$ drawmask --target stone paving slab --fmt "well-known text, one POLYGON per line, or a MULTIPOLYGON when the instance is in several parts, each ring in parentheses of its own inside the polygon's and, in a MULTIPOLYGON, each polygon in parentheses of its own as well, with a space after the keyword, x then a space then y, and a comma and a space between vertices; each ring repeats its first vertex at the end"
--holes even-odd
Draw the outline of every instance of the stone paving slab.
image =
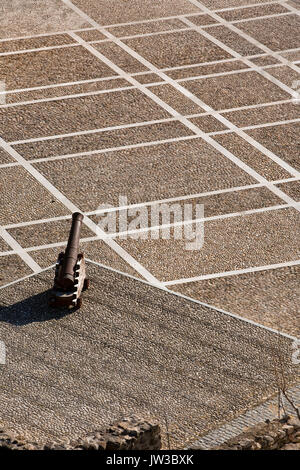
POLYGON ((84 210, 96 210, 100 204, 104 203, 119 206, 119 196, 127 196, 130 204, 186 195, 219 189, 250 184, 256 182, 253 178, 229 161, 208 144, 200 138, 188 141, 174 142, 101 154, 48 162, 36 163, 35 167, 50 181, 68 197, 75 201, 84 210), (81 184, 77 185, 77 173, 81 174, 81 184), (74 174, 74 163, 78 171, 74 174), (64 175, 69 175, 67 180, 64 175))
POLYGON ((114 71, 101 61, 95 58, 92 54, 78 44, 71 47, 61 48, 8 55, 0 58, 0 66, 1 80, 5 81, 7 90, 44 86, 56 83, 64 83, 112 76, 117 75, 114 71), (16 74, 16 67, 19 72, 16 74))
POLYGON ((7 256, 0 256, 0 286, 3 286, 15 280, 24 277, 22 276, 30 275, 32 272, 31 268, 17 255, 9 255, 7 256))
POLYGON ((276 154, 285 161, 291 165, 297 170, 299 171, 300 167, 299 160, 299 151, 298 138, 300 127, 300 122, 281 125, 283 126, 271 126, 266 128, 264 132, 260 129, 256 129, 246 132, 252 137, 272 151, 276 149, 276 154), (277 144, 281 141, 281 145, 277 144))
POLYGON ((266 270, 262 271, 228 276, 221 278, 198 281, 192 283, 188 283, 172 287, 177 291, 189 296, 224 309, 275 329, 295 336, 300 337, 300 324, 299 301, 300 290, 299 285, 299 280, 300 270, 299 266, 288 267, 266 270))
MULTIPOLYGON (((269 419, 270 421, 278 417, 278 398, 276 397, 250 410, 223 426, 213 431, 212 431, 195 442, 191 443, 191 447, 204 449, 208 449, 220 445, 229 439, 234 437, 245 431, 249 427, 269 419)), ((288 391, 289 396, 293 401, 296 407, 300 407, 300 385, 292 388, 288 391)), ((295 410, 283 395, 281 398, 284 408, 289 415, 297 417, 296 416, 295 410)), ((282 413, 283 409, 280 409, 280 413, 282 413)))
POLYGON ((8 141, 16 141, 34 138, 85 131, 107 127, 166 118, 170 118, 170 114, 137 90, 131 89, 104 94, 73 98, 65 100, 29 104, 6 109, 0 109, 0 116, 1 120, 0 131, 3 137, 8 141), (35 116, 34 121, 31 116, 35 116))
POLYGON ((70 212, 59 202, 22 167, 9 167, 7 168, 2 168, 0 173, 1 201, 0 224, 16 223, 27 220, 28 221, 39 218, 43 219, 48 217, 66 215, 70 212))
POLYGON ((69 9, 59 0, 2 0, 0 13, 1 15, 1 29, 0 38, 7 38, 46 33, 89 27, 89 24, 78 15, 69 9))
MULTIPOLYGON (((300 216, 298 212, 292 208, 278 210, 233 217, 220 220, 206 221, 204 227, 204 243, 200 250, 188 250, 187 246, 189 243, 187 235, 178 240, 171 239, 161 239, 135 240, 131 238, 119 241, 120 245, 136 258, 162 281, 169 281, 222 272, 278 263, 297 259, 299 251, 299 240, 295 235, 298 229, 300 216)), ((192 224, 191 230, 195 233, 196 226, 192 224)))
POLYGON ((52 284, 53 270, 48 270, 1 290, 0 336, 5 339, 7 351, 7 363, 1 367, 0 420, 7 427, 28 437, 41 441, 53 437, 60 438, 82 434, 131 412, 160 417, 167 416, 172 437, 172 449, 181 446, 200 434, 235 416, 273 394, 276 389, 275 371, 280 361, 284 361, 284 375, 287 381, 294 380, 294 372, 291 362, 291 340, 213 309, 149 285, 88 263, 88 270, 92 288, 85 293, 83 306, 80 310, 70 314, 47 307, 47 297, 52 284))
MULTIPOLYGON (((287 11, 285 7, 279 4, 270 4, 266 5, 263 5, 246 8, 240 8, 219 12, 217 14, 227 21, 232 21, 246 19, 250 18, 254 18, 258 16, 271 15, 273 14, 286 13, 287 11)), ((243 3, 246 5, 246 2, 243 3)))
POLYGON ((187 0, 164 0, 163 2, 155 3, 151 0, 133 0, 125 6, 119 2, 114 2, 112 6, 111 0, 76 0, 73 3, 92 18, 102 25, 106 25, 131 22, 172 16, 191 13, 196 13, 199 11, 197 7, 193 5, 187 0))
POLYGON ((35 159, 53 157, 87 152, 91 151, 97 153, 97 150, 113 149, 130 145, 142 144, 146 142, 154 142, 167 139, 171 140, 180 137, 192 136, 192 132, 182 124, 176 121, 171 122, 145 125, 138 127, 119 129, 109 131, 109 130, 76 136, 67 137, 32 143, 15 145, 14 147, 25 159, 35 159))
POLYGON ((270 18, 256 19, 253 21, 240 23, 239 28, 269 48, 274 51, 279 50, 290 49, 299 47, 299 36, 300 18, 296 15, 290 15, 286 16, 282 16, 277 18, 270 18))
POLYGON ((187 89, 201 99, 207 104, 217 110, 248 105, 258 104, 287 99, 291 96, 276 85, 270 82, 255 71, 248 72, 227 76, 190 80, 182 83, 187 89), (255 93, 253 92, 255 88, 255 93))
MULTIPOLYGON (((232 152, 242 161, 269 181, 288 178, 291 177, 291 174, 272 160, 235 133, 230 133, 226 134, 213 136, 213 139, 223 146, 223 147, 232 152)), ((276 151, 278 155, 279 149, 277 144, 276 151)), ((280 147, 280 154, 282 155, 282 150, 280 147)), ((268 132, 268 128, 264 131, 268 132)), ((276 132, 276 127, 273 128, 276 132)), ((227 117, 226 113, 224 117, 227 117)), ((271 142, 270 138, 269 142, 271 142)))
POLYGON ((195 31, 184 31, 180 32, 157 35, 152 37, 142 37, 124 40, 124 43, 140 54, 158 68, 181 66, 232 58, 230 54, 201 35, 195 31))

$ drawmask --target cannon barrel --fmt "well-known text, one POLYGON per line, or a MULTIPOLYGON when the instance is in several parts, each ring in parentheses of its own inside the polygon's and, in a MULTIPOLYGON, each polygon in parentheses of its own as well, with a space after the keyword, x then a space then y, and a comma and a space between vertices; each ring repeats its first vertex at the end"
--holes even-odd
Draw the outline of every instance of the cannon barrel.
POLYGON ((77 262, 80 234, 83 217, 83 214, 77 212, 72 214, 72 223, 71 227, 68 241, 64 256, 59 283, 62 287, 66 288, 72 288, 74 284, 74 269, 77 262))

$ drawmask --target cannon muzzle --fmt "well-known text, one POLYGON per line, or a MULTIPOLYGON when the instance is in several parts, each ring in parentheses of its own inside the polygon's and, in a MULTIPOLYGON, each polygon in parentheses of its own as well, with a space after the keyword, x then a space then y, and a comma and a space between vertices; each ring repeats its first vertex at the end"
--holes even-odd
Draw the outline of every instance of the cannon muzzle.
POLYGON ((59 279, 59 283, 63 288, 67 289, 71 289, 74 285, 74 270, 77 263, 78 254, 79 248, 79 243, 81 227, 83 218, 83 214, 77 212, 72 214, 72 223, 71 227, 67 246, 64 255, 60 278, 59 279))

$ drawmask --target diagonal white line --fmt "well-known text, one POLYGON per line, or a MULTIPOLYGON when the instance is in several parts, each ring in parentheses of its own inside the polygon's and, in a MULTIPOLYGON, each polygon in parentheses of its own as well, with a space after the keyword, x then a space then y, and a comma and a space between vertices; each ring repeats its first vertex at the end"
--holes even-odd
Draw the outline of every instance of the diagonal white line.
MULTIPOLYGON (((4 289, 10 286, 18 283, 22 281, 30 278, 36 276, 37 273, 34 273, 27 275, 23 277, 10 282, 1 286, 0 285, 0 290, 4 289)), ((51 269, 55 267, 55 264, 51 265, 46 268, 41 268, 39 274, 46 271, 51 269)))
MULTIPOLYGON (((80 209, 67 198, 56 188, 39 172, 14 149, 0 137, 0 146, 17 161, 43 186, 59 201, 72 212, 81 212, 80 209)), ((113 240, 106 239, 105 243, 140 274, 146 279, 154 284, 159 284, 159 281, 148 271, 130 255, 113 240)), ((92 232, 101 237, 105 234, 94 222, 87 217, 85 217, 83 221, 84 223, 92 232)))
MULTIPOLYGON (((141 127, 156 124, 174 122, 178 120, 175 118, 167 118, 156 120, 139 122, 130 124, 126 124, 115 126, 111 126, 103 128, 80 131, 64 134, 53 135, 9 142, 9 144, 13 146, 23 144, 42 142, 50 140, 54 140, 78 136, 88 135, 92 134, 124 129, 141 127)), ((282 125, 299 122, 300 118, 295 118, 293 119, 280 121, 276 121, 247 126, 238 128, 239 130, 246 131, 248 130, 266 127, 282 125)), ((211 132, 205 133, 210 136, 233 132, 232 128, 223 130, 211 132)), ((189 119, 197 117, 201 117, 210 115, 214 116, 214 113, 200 113, 185 116, 189 119)), ((99 153, 112 150, 110 147, 94 151, 99 153)), ((11 162, 6 164, 1 164, 0 167, 14 166, 11 162)), ((34 159, 31 161, 44 161, 44 159, 34 159)), ((292 102, 292 100, 288 100, 287 102, 292 102)))
MULTIPOLYGON (((260 213, 283 210, 294 206, 287 204, 278 205, 265 207, 256 209, 252 209, 233 213, 229 213, 195 219, 181 221, 165 224, 147 227, 120 232, 112 233, 107 233, 104 237, 111 238, 117 238, 123 236, 129 236, 133 234, 137 234, 154 231, 166 229, 166 228, 179 227, 201 223, 206 223, 212 221, 244 216, 260 213)), ((298 204, 298 209, 300 212, 300 201, 298 204)))
POLYGON ((113 75, 113 76, 97 78, 90 79, 86 80, 82 80, 70 82, 64 82, 47 85, 32 87, 25 88, 21 89, 13 89, 0 92, 0 96, 2 94, 6 94, 25 93, 33 91, 37 91, 44 90, 61 87, 66 87, 76 85, 87 84, 97 82, 105 81, 116 80, 120 79, 120 77, 116 75, 113 75))
MULTIPOLYGON (((170 293, 177 297, 187 300, 192 303, 197 305, 201 305, 209 308, 231 317, 260 328, 273 333, 277 335, 285 337, 294 341, 299 339, 295 337, 281 331, 279 331, 241 316, 229 312, 209 304, 200 301, 175 291, 167 289, 169 293, 170 293)), ((134 279, 139 282, 146 284, 150 284, 142 279, 136 278, 134 276, 118 271, 111 267, 107 267, 95 261, 89 260, 90 263, 97 265, 111 271, 116 272, 125 276, 125 277, 129 277, 134 279)), ((155 286, 156 288, 166 290, 166 285, 155 286)))
POLYGON ((237 10, 246 9, 250 9, 257 6, 258 7, 280 3, 280 0, 273 0, 275 1, 262 2, 254 3, 243 5, 237 5, 236 7, 232 6, 220 9, 217 9, 211 11, 218 12, 224 12, 232 10, 234 11, 237 10))
POLYGON ((128 124, 124 124, 115 126, 110 126, 103 128, 72 132, 72 133, 61 134, 41 137, 34 138, 14 141, 8 143, 13 146, 15 145, 42 142, 49 140, 54 140, 71 137, 105 132, 108 131, 124 129, 130 128, 141 127, 153 124, 157 124, 167 122, 175 121, 177 118, 167 118, 165 119, 161 119, 149 121, 137 122, 128 124))
MULTIPOLYGON (((174 227, 183 227, 189 225, 204 223, 217 220, 223 220, 238 217, 243 217, 254 214, 288 209, 293 206, 286 204, 280 204, 282 205, 270 206, 231 213, 221 214, 213 216, 180 221, 167 224, 164 224, 137 229, 113 233, 103 232, 103 234, 97 236, 81 238, 80 241, 84 243, 98 240, 102 240, 104 241, 120 237, 129 237, 133 234, 138 234, 148 232, 161 230, 174 227)), ((24 251, 27 252, 42 250, 66 245, 67 241, 60 241, 62 242, 48 243, 50 244, 37 245, 25 248, 24 251)), ((4 256, 11 253, 10 251, 8 252, 0 252, 0 256, 4 256)), ((300 201, 297 205, 300 206, 300 201)))
POLYGON ((280 1, 279 3, 283 5, 286 8, 295 14, 299 16, 300 14, 300 10, 297 9, 291 5, 285 0, 286 1, 280 1))
MULTIPOLYGON (((244 63, 253 70, 261 75, 276 85, 283 90, 291 95, 291 96, 296 97, 296 91, 292 89, 274 77, 262 68, 253 63, 251 60, 244 57, 240 54, 225 44, 221 41, 217 39, 208 32, 203 30, 200 26, 195 26, 195 24, 193 29, 232 55, 237 59, 244 63)), ((194 25, 188 19, 184 18, 183 17, 182 21, 190 26, 194 25)), ((287 62, 292 65, 292 64, 285 59, 282 59, 287 62)))
POLYGON ((47 46, 39 48, 29 49, 15 51, 0 53, 0 57, 7 56, 24 54, 34 52, 46 51, 49 50, 66 48, 71 47, 78 47, 78 44, 74 43, 70 44, 58 45, 51 46, 47 46))
MULTIPOLYGON (((71 99, 80 97, 93 96, 112 93, 127 90, 131 90, 137 88, 133 86, 126 85, 122 87, 111 88, 100 90, 93 90, 95 91, 76 93, 67 95, 59 95, 51 97, 40 98, 26 101, 16 101, 0 105, 0 109, 27 105, 41 103, 71 99)), ((249 66, 247 68, 203 75, 194 75, 194 76, 175 79, 175 81, 179 83, 201 79, 212 78, 238 74, 245 73, 249 72, 249 66)), ((144 85, 149 88, 156 86, 160 86, 165 85, 165 81, 155 81, 157 82, 145 83, 144 85)), ((273 64, 262 67, 263 71, 269 68, 274 68, 282 66, 279 64, 273 64)), ((7 95, 7 92, 1 92, 0 95, 3 94, 7 95)))
POLYGON ((281 56, 279 53, 273 51, 269 48, 255 39, 224 19, 201 3, 200 1, 196 0, 188 0, 192 5, 199 7, 200 11, 208 14, 215 19, 221 24, 239 35, 245 39, 252 44, 263 50, 269 54, 277 59, 285 65, 298 72, 299 74, 300 69, 289 61, 281 56))
MULTIPOLYGON (((4 94, 8 95, 11 94, 43 90, 60 87, 64 87, 104 81, 117 80, 121 78, 116 75, 112 76, 90 79, 86 80, 82 80, 70 82, 64 82, 47 85, 38 86, 19 89, 13 89, 0 92, 0 95, 4 94)), ((220 64, 234 62, 238 62, 238 59, 234 58, 225 59, 217 60, 209 62, 205 62, 180 66, 161 68, 160 71, 174 71, 183 69, 187 69, 191 68, 204 67, 208 65, 220 64)), ((257 54, 244 57, 252 60, 252 59, 269 56, 266 52, 261 54, 257 54)), ((153 72, 149 71, 143 71, 130 74, 135 77, 146 75, 149 75, 153 72)), ((299 48, 295 48, 291 49, 287 49, 279 52, 282 54, 284 53, 295 52, 299 50, 299 48)), ((271 67, 280 66, 280 64, 275 64, 268 66, 271 67)), ((207 75, 203 75, 203 77, 207 77, 207 75)))
MULTIPOLYGON (((88 216, 111 212, 115 212, 131 208, 135 208, 173 202, 177 201, 181 201, 199 198, 216 195, 264 187, 265 184, 259 183, 241 186, 237 186, 198 193, 178 196, 159 200, 154 200, 122 206, 114 207, 107 209, 102 209, 83 212, 88 216)), ((67 220, 71 219, 71 215, 66 215, 64 216, 59 216, 16 223, 3 225, 3 228, 7 230, 15 228, 43 224, 45 223, 63 220, 67 220)), ((271 181, 276 185, 300 180, 292 176, 292 178, 288 178, 271 181)))
POLYGON ((16 37, 2 38, 0 39, 0 43, 2 42, 23 40, 30 39, 41 38, 45 37, 49 37, 58 35, 67 34, 70 32, 79 32, 92 30, 95 28, 90 27, 89 28, 85 28, 72 30, 66 30, 49 33, 35 34, 37 35, 21 36, 16 37))
MULTIPOLYGON (((283 168, 290 172, 294 176, 300 176, 298 172, 280 158, 230 122, 197 97, 157 68, 152 64, 115 37, 75 6, 74 6, 70 0, 60 0, 68 6, 97 29, 108 37, 123 49, 138 60, 152 71, 158 75, 164 80, 193 101, 205 110, 210 113, 226 126, 232 129, 245 140, 274 161, 283 168)), ((94 48, 72 32, 71 36, 75 39, 93 54, 134 85, 135 85, 144 93, 190 129, 209 143, 243 169, 256 178, 263 178, 248 166, 243 163, 236 157, 199 129, 199 127, 193 124, 164 102, 144 86, 138 82, 100 53, 94 48)), ((287 197, 281 191, 281 197, 287 197)), ((284 199, 288 204, 292 201, 284 199)))
MULTIPOLYGON (((264 19, 273 18, 277 17, 288 16, 292 14, 291 12, 284 12, 280 13, 277 13, 269 15, 260 15, 255 17, 239 19, 240 20, 228 21, 231 24, 236 24, 250 21, 254 21, 258 19, 264 19)), ((209 25, 205 25, 206 27, 213 26, 213 24, 209 25)), ((214 23, 217 24, 219 23, 214 23)))
POLYGON ((204 275, 197 276, 189 278, 185 278, 174 280, 169 281, 162 283, 166 286, 170 286, 200 281, 205 280, 220 278, 236 275, 238 275, 268 270, 276 269, 280 268, 293 266, 300 265, 300 260, 294 260, 296 261, 291 261, 274 264, 261 266, 251 267, 243 269, 230 271, 221 272, 204 275))
POLYGON ((8 245, 12 248, 14 253, 20 256, 25 263, 32 269, 34 273, 37 273, 41 271, 41 268, 33 259, 21 246, 4 228, 0 226, 0 237, 2 237, 8 245))

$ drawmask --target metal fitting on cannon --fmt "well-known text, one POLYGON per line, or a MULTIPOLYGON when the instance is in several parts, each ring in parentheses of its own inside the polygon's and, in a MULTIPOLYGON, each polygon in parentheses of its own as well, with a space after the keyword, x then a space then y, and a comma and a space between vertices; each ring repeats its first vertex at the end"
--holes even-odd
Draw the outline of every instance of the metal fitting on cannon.
POLYGON ((79 244, 82 221, 84 217, 83 214, 77 212, 72 214, 72 222, 67 245, 65 252, 59 254, 56 266, 54 285, 50 299, 50 305, 56 307, 64 306, 71 307, 80 307, 82 303, 81 292, 89 287, 89 281, 85 275, 85 265, 84 254, 79 252, 79 244))

